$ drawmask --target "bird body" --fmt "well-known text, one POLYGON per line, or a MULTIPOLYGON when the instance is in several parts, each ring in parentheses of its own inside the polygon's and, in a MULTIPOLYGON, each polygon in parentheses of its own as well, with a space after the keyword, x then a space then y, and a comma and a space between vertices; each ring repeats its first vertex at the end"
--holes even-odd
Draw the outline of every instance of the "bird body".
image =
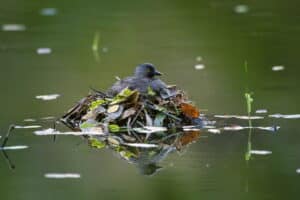
POLYGON ((155 93, 159 94, 165 90, 167 90, 167 86, 163 81, 156 77, 162 75, 161 73, 157 71, 153 65, 149 63, 143 63, 145 64, 138 65, 136 68, 134 76, 127 77, 123 79, 116 82, 107 92, 109 95, 114 96, 121 92, 123 89, 128 88, 132 90, 136 90, 140 92, 142 94, 146 94, 149 90, 149 86, 155 93))

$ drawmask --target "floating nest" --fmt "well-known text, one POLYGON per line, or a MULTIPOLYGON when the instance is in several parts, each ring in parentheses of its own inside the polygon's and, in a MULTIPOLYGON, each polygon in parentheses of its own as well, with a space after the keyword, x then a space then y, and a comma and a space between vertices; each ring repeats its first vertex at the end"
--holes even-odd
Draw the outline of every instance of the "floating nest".
POLYGON ((199 118, 199 109, 192 104, 185 93, 175 87, 172 87, 168 96, 159 95, 150 89, 147 94, 142 94, 137 91, 126 88, 114 97, 111 97, 101 92, 93 90, 89 95, 82 99, 61 118, 61 121, 68 127, 74 131, 80 131, 84 133, 84 137, 88 140, 89 145, 95 148, 102 148, 107 146, 119 153, 120 156, 128 161, 137 163, 144 174, 151 174, 159 168, 156 164, 168 154, 174 150, 179 150, 184 146, 196 140, 199 135, 199 131, 193 131, 196 126, 202 126, 202 119, 199 118), (188 132, 181 132, 186 129, 188 132))

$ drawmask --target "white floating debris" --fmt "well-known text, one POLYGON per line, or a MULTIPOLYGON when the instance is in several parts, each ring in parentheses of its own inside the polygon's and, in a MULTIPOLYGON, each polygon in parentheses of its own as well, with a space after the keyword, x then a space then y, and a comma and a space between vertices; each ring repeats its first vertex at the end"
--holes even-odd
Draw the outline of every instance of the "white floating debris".
POLYGON ((215 134, 220 134, 221 132, 221 130, 219 129, 208 129, 208 132, 215 134))
POLYGON ((226 118, 224 119, 232 118, 243 119, 247 120, 252 119, 264 119, 264 117, 260 116, 249 116, 251 117, 247 116, 233 115, 214 115, 214 117, 219 118, 226 118))
POLYGON ((201 56, 197 56, 196 59, 197 62, 201 62, 202 61, 202 57, 201 56))
POLYGON ((197 64, 193 67, 197 70, 201 70, 205 69, 205 65, 203 64, 197 64))
POLYGON ((101 131, 91 131, 75 132, 63 132, 57 131, 51 128, 47 129, 34 131, 34 134, 39 136, 54 135, 71 135, 75 136, 88 135, 101 135, 105 134, 101 131))
POLYGON ((266 113, 269 112, 265 109, 259 109, 255 111, 257 112, 255 113, 260 114, 266 113))
POLYGON ((22 24, 5 24, 3 25, 2 26, 2 31, 24 31, 26 30, 26 26, 22 24))
POLYGON ((36 96, 36 99, 40 99, 46 101, 50 100, 54 100, 58 98, 59 97, 61 96, 58 94, 50 94, 48 95, 40 95, 36 96))
POLYGON ((8 146, 0 147, 0 150, 19 150, 26 149, 29 147, 25 145, 17 145, 15 146, 8 146))
POLYGON ((296 171, 296 173, 300 174, 300 169, 299 167, 296 171))
POLYGON ((141 128, 133 128, 133 130, 140 133, 149 134, 157 132, 162 132, 167 131, 167 128, 165 127, 159 127, 149 126, 145 126, 141 128))
POLYGON ((240 4, 241 5, 237 5, 234 7, 234 11, 239 14, 244 14, 248 12, 249 10, 249 9, 248 5, 240 4))
POLYGON ((159 146, 155 144, 140 143, 124 143, 122 144, 128 146, 132 147, 147 148, 156 148, 159 146))
POLYGON ((55 8, 44 8, 40 10, 40 14, 44 16, 53 16, 57 14, 57 9, 55 8))
POLYGON ((13 127, 16 129, 32 129, 41 128, 41 126, 39 125, 33 125, 23 126, 17 125, 13 127))
POLYGON ((38 48, 36 51, 36 53, 40 55, 51 54, 52 53, 52 49, 51 48, 43 47, 42 48, 38 48))
POLYGON ((277 65, 279 66, 274 66, 272 67, 272 71, 282 71, 286 68, 283 66, 277 65))
POLYGON ((37 120, 32 118, 28 118, 23 120, 25 122, 35 122, 37 120))
POLYGON ((77 179, 75 178, 80 178, 81 176, 80 174, 76 173, 48 173, 44 174, 45 179, 46 178, 59 179, 73 178, 77 179))
POLYGON ((274 118, 278 118, 293 119, 299 119, 300 118, 300 114, 290 114, 286 115, 282 114, 271 114, 273 115, 269 115, 269 117, 274 118))
POLYGON ((250 154, 261 155, 268 155, 272 154, 272 151, 264 150, 252 150, 251 149, 250 154))

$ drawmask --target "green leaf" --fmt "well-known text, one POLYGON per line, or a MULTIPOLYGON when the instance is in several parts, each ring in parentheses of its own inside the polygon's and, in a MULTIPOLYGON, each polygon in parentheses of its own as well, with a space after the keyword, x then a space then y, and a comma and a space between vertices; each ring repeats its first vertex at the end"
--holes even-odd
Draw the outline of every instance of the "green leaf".
POLYGON ((105 142, 99 140, 95 138, 90 138, 89 140, 90 146, 96 148, 100 149, 106 146, 105 142))
POLYGON ((163 122, 166 117, 167 116, 163 113, 157 113, 154 120, 154 126, 161 127, 163 126, 163 122))
POLYGON ((89 109, 90 110, 94 110, 95 109, 100 105, 104 104, 106 101, 103 99, 100 99, 96 100, 92 102, 91 103, 89 109))
POLYGON ((245 96, 247 104, 247 111, 249 115, 251 112, 251 105, 253 101, 252 94, 250 93, 245 93, 245 96))
POLYGON ((148 95, 153 96, 155 96, 157 94, 153 91, 152 87, 148 86, 147 91, 148 95))
POLYGON ((94 127, 98 124, 94 123, 93 123, 89 121, 86 121, 81 124, 80 125, 80 129, 85 129, 94 127))
POLYGON ((129 151, 121 151, 119 152, 121 156, 128 160, 133 157, 135 157, 135 158, 138 156, 133 153, 129 151))
POLYGON ((118 94, 114 97, 111 103, 112 104, 117 104, 121 102, 126 101, 130 96, 135 94, 138 91, 132 90, 131 90, 127 87, 124 89, 118 94))
POLYGON ((120 131, 120 127, 118 125, 114 124, 110 124, 108 127, 110 132, 115 133, 120 131))

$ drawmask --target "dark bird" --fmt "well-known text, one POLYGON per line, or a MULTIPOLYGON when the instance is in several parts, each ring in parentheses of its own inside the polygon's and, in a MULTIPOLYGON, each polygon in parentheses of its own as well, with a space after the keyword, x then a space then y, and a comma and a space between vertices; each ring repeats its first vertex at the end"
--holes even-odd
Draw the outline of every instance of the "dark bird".
POLYGON ((135 70, 134 76, 127 77, 123 79, 116 82, 107 92, 108 95, 114 96, 121 92, 124 89, 128 87, 129 89, 138 91, 142 94, 147 94, 148 90, 149 92, 149 87, 156 93, 162 96, 164 96, 169 95, 169 91, 166 84, 156 76, 161 76, 163 74, 158 71, 157 71, 154 65, 150 63, 145 63, 137 66, 135 70))

